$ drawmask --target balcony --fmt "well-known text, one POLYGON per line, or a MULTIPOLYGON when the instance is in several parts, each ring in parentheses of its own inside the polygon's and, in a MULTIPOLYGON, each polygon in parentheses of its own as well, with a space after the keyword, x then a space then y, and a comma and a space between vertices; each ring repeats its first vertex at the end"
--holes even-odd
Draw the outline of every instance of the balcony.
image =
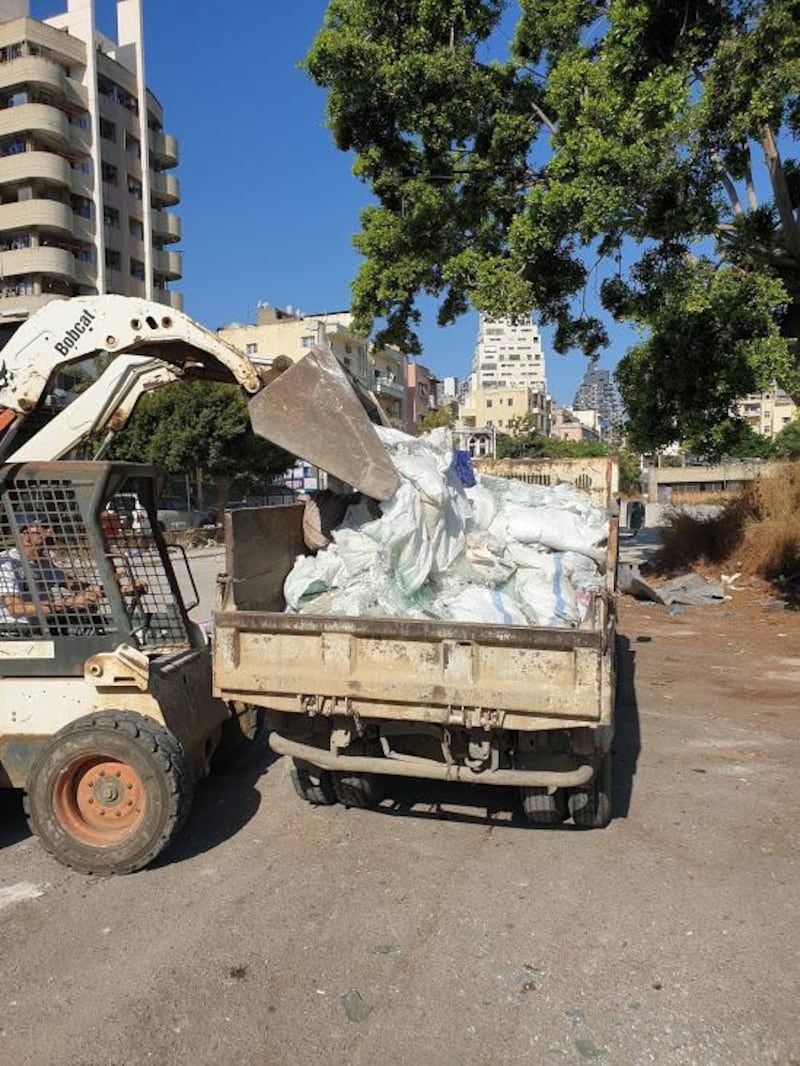
POLYGON ((155 271, 163 275, 169 280, 178 280, 183 276, 182 263, 182 254, 178 252, 168 251, 154 250, 153 255, 153 266, 155 271))
POLYGON ((375 380, 374 385, 374 390, 378 396, 385 396, 397 399, 404 399, 406 394, 406 388, 402 383, 388 376, 383 376, 375 380))
POLYGON ((155 301, 180 311, 183 311, 183 294, 178 292, 174 292, 163 289, 155 289, 153 296, 155 301))
POLYGON ((32 132, 66 150, 70 148, 73 142, 73 132, 77 133, 79 128, 71 126, 64 112, 55 107, 44 104, 33 103, 5 109, 0 112, 0 137, 32 132))
POLYGON ((177 166, 179 161, 179 154, 178 143, 175 137, 162 133, 150 132, 149 137, 150 152, 152 160, 159 162, 163 166, 169 168, 177 166))
POLYGON ((51 200, 36 199, 0 205, 0 231, 26 229, 32 226, 42 227, 68 234, 72 234, 75 218, 70 205, 51 200))
POLYGON ((168 206, 173 206, 180 202, 180 185, 178 179, 173 175, 162 173, 153 173, 150 178, 151 190, 152 196, 168 206))
POLYGON ((67 297, 52 293, 32 294, 16 294, 0 285, 0 319, 8 321, 25 318, 55 299, 63 299, 67 297))
POLYGON ((172 213, 153 210, 151 213, 151 222, 154 235, 164 241, 171 243, 180 241, 182 232, 180 218, 172 213))
POLYGON ((59 248, 39 247, 1 252, 3 277, 9 277, 34 274, 46 274, 55 275, 74 282, 77 274, 75 259, 71 252, 59 248))
POLYGON ((69 105, 88 108, 88 94, 86 88, 68 77, 60 65, 42 57, 34 56, 25 56, 0 65, 0 90, 4 90, 27 86, 43 86, 69 105))
POLYGON ((60 156, 43 151, 31 151, 0 157, 0 185, 28 182, 33 179, 39 179, 71 188, 73 172, 68 161, 60 156))

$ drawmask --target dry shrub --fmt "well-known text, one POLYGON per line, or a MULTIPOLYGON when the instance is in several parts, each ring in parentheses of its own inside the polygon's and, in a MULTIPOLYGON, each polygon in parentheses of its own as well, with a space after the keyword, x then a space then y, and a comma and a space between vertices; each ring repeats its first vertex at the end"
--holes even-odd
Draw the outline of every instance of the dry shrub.
POLYGON ((785 464, 769 476, 757 479, 726 505, 718 516, 701 520, 679 512, 670 516, 662 535, 662 545, 655 558, 656 567, 667 573, 683 572, 699 564, 713 565, 722 569, 772 579, 782 576, 788 580, 800 575, 800 462, 785 464))
POLYGON ((742 542, 739 552, 744 572, 772 579, 781 576, 790 581, 800 575, 800 462, 790 462, 782 465, 775 475, 757 480, 748 491, 750 507, 744 523, 742 542))

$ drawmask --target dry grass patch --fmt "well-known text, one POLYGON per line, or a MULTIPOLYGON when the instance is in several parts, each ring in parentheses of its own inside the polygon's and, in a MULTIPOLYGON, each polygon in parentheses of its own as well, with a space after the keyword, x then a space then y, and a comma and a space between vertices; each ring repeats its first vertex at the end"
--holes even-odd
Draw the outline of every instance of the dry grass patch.
POLYGON ((800 577, 800 462, 785 463, 776 473, 756 480, 727 504, 718 516, 706 519, 697 519, 681 513, 672 514, 662 535, 662 546, 655 559, 658 569, 667 573, 677 573, 704 565, 772 580, 779 578, 790 581, 800 577))

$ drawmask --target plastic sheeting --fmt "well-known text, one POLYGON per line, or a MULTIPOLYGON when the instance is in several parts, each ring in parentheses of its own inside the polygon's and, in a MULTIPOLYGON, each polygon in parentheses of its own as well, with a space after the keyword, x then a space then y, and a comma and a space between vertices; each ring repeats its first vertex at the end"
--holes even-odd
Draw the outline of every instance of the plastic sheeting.
POLYGON ((403 617, 516 625, 577 626, 586 615, 592 596, 603 587, 602 569, 609 513, 593 504, 587 495, 565 483, 551 488, 495 477, 479 477, 474 487, 466 488, 453 462, 450 434, 443 428, 416 439, 396 430, 377 427, 402 480, 394 496, 379 505, 379 517, 367 500, 351 505, 327 549, 298 558, 283 586, 288 611, 343 615, 403 617))

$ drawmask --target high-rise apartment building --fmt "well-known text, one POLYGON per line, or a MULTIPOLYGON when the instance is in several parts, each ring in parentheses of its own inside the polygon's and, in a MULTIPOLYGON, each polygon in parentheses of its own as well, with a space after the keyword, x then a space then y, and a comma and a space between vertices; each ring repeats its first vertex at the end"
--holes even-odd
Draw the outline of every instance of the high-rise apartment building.
POLYGON ((572 407, 575 413, 586 411, 597 413, 599 430, 602 439, 609 439, 624 421, 624 409, 621 399, 608 370, 598 368, 594 363, 590 363, 576 391, 572 407))
POLYGON ((178 179, 169 172, 178 162, 178 142, 163 131, 162 105, 146 87, 143 43, 142 0, 116 0, 117 40, 113 41, 96 28, 93 0, 67 0, 66 11, 41 21, 30 17, 28 0, 0 0, 0 315, 4 321, 20 320, 53 298, 109 293, 147 297, 180 309, 183 298, 168 286, 182 277, 181 254, 168 247, 181 239, 180 219, 170 210, 180 201, 178 179))
POLYGON ((539 331, 530 315, 499 319, 480 314, 479 329, 472 367, 471 388, 480 390, 490 388, 527 388, 546 393, 546 376, 545 363, 539 331))

